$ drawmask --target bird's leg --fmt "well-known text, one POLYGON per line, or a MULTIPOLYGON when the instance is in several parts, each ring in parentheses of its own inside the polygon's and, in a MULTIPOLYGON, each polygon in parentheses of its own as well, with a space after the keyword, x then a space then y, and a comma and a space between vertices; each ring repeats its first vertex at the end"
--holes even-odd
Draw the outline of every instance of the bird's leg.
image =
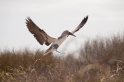
POLYGON ((57 52, 61 54, 66 54, 58 51, 57 50, 57 48, 60 46, 58 44, 54 44, 53 43, 52 48, 57 52))
POLYGON ((66 54, 61 52, 60 52, 56 50, 55 51, 61 54, 66 54))

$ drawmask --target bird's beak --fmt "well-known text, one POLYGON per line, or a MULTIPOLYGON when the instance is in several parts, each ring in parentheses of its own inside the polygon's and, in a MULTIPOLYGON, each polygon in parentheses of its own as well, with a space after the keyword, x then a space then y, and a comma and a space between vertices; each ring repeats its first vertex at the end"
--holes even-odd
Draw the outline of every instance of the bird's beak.
POLYGON ((68 34, 73 36, 76 37, 75 35, 70 32, 68 34))

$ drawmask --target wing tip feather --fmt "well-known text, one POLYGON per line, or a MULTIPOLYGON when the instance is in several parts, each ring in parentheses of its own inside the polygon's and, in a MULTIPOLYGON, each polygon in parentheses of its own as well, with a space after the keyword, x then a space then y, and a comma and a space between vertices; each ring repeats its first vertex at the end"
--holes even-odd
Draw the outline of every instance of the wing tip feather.
POLYGON ((88 19, 88 15, 85 17, 84 17, 83 21, 86 23, 88 19))
POLYGON ((82 26, 86 23, 88 19, 88 15, 85 17, 84 18, 81 22, 80 25, 82 26))

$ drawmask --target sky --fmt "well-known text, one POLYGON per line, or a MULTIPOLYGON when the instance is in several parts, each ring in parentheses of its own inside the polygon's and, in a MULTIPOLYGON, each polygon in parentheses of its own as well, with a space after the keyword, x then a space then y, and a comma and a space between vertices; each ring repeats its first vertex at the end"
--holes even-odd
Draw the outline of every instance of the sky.
POLYGON ((93 38, 97 36, 109 36, 118 32, 121 32, 124 28, 124 0, 0 0, 0 50, 5 49, 11 49, 9 50, 16 49, 22 49, 27 48, 32 50, 41 49, 39 50, 44 50, 48 48, 44 45, 42 46, 37 42, 33 36, 28 30, 25 23, 25 19, 29 16, 35 23, 39 28, 44 29, 45 32, 51 36, 56 38, 59 37, 64 30, 68 30, 71 31, 78 26, 82 19, 88 15, 88 20, 84 27, 80 29, 76 34, 75 32, 76 37, 69 36, 65 42, 60 46, 59 50, 63 52, 78 52, 79 48, 84 45, 82 43, 90 38, 93 38))

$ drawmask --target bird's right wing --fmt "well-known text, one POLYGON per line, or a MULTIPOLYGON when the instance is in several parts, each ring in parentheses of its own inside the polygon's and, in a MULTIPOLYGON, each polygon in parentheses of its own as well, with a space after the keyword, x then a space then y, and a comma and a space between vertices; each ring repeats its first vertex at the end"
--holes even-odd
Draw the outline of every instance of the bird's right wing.
POLYGON ((72 32, 72 34, 73 34, 83 27, 87 21, 88 20, 88 16, 84 17, 84 18, 81 22, 72 32))
POLYGON ((33 34, 36 39, 41 45, 46 44, 48 46, 49 45, 57 39, 54 38, 49 36, 45 31, 40 29, 28 16, 26 20, 26 25, 29 31, 33 34))

